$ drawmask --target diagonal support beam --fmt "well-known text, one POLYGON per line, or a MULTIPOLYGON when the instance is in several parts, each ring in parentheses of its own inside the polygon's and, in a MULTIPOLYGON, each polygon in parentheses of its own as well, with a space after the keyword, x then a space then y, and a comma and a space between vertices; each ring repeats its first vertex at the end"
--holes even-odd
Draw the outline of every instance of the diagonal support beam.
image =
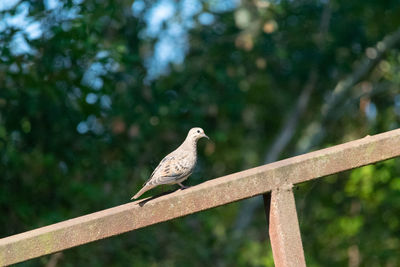
POLYGON ((296 209, 294 195, 292 189, 292 185, 286 185, 272 191, 269 216, 269 231, 275 266, 278 267, 294 267, 292 266, 301 267, 306 266, 303 249, 300 232, 296 209))
POLYGON ((306 154, 250 169, 208 181, 188 189, 178 191, 161 197, 133 202, 58 223, 0 239, 0 266, 12 264, 77 246, 151 225, 216 207, 276 190, 287 184, 296 184, 395 157, 400 156, 400 129, 372 136, 347 143, 306 154))

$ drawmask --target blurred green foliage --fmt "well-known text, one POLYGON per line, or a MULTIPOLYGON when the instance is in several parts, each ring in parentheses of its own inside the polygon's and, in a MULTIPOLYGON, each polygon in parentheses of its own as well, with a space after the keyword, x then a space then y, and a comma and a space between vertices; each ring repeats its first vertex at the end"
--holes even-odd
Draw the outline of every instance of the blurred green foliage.
MULTIPOLYGON (((306 139, 317 140, 310 130, 317 121, 326 134, 307 149, 317 149, 397 128, 400 114, 400 41, 386 50, 382 40, 400 29, 400 4, 397 0, 342 1, 226 1, 227 8, 219 7, 216 1, 195 2, 201 6, 190 18, 185 17, 185 2, 135 1, 143 8, 132 11, 132 2, 124 0, 99 0, 21 1, 0 12, 0 115, 0 236, 4 237, 124 203, 137 191, 161 159, 181 142, 191 127, 202 126, 213 142, 200 142, 198 168, 186 184, 194 185, 216 177, 263 164, 270 148, 283 132, 287 117, 296 105, 303 88, 312 87, 309 102, 297 120, 292 137, 277 158, 294 156, 306 139), (151 62, 163 36, 168 35, 168 25, 187 25, 179 29, 186 33, 174 41, 185 60, 169 64, 160 74, 151 73, 151 62), (364 59, 374 62, 374 66, 339 99, 326 115, 321 110, 336 86, 365 66, 364 59), (174 4, 174 14, 165 20, 157 34, 146 34, 151 23, 148 18, 157 5, 174 4), (40 37, 32 38, 26 29, 5 23, 6 19, 26 11, 30 23, 40 23, 40 37), (15 52, 24 42, 29 49, 15 52), (384 50, 383 57, 376 57, 380 49, 384 50), (50 3, 58 6, 50 9, 50 3)), ((400 169, 398 160, 392 160, 301 185, 296 192, 298 211, 307 263, 312 266, 395 266, 399 263, 400 235, 400 169)), ((197 266, 272 266, 273 262, 267 232, 263 208, 247 209, 248 202, 244 201, 65 251, 61 257, 47 256, 25 262, 20 266, 42 266, 56 261, 61 266, 185 266, 190 264, 197 266), (240 225, 240 216, 249 216, 250 224, 240 225)), ((172 188, 165 187, 152 190, 146 196, 172 188)))

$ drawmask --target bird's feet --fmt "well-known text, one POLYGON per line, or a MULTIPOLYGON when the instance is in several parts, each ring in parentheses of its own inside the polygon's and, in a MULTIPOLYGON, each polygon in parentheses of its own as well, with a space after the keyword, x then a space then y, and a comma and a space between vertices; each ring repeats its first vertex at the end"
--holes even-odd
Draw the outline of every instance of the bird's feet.
POLYGON ((181 187, 180 190, 183 190, 188 188, 191 186, 184 186, 183 184, 179 183, 177 184, 181 187))

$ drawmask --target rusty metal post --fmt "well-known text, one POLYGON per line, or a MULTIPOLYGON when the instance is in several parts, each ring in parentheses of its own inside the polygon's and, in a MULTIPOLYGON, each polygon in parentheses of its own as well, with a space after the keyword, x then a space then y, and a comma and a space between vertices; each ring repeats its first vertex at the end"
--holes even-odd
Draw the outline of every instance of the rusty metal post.
POLYGON ((275 266, 278 267, 292 267, 294 266, 299 267, 306 266, 303 249, 300 232, 296 209, 294 195, 292 189, 292 185, 288 185, 272 190, 269 217, 269 231, 275 266))

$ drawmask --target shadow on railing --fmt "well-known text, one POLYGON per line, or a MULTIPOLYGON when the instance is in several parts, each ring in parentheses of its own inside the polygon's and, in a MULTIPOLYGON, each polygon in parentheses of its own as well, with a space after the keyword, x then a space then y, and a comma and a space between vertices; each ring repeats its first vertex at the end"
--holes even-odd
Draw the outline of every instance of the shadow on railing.
POLYGON ((59 251, 169 220, 230 203, 259 195, 264 195, 264 202, 269 223, 269 231, 275 264, 277 266, 305 266, 305 262, 292 187, 296 184, 392 158, 400 155, 400 129, 373 136, 370 136, 354 141, 283 160, 211 180, 184 190, 179 190, 168 194, 137 201, 72 219, 12 236, 0 239, 0 265, 8 265, 59 251))

